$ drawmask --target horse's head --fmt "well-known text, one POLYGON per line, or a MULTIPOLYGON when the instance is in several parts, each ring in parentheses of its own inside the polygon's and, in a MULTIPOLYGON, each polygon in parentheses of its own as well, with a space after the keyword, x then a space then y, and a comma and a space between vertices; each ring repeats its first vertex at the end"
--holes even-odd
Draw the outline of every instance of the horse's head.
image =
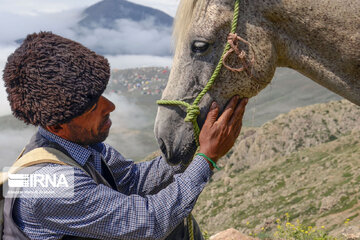
MULTIPOLYGON (((202 90, 211 77, 222 55, 232 24, 235 0, 182 0, 177 13, 174 32, 176 43, 176 50, 169 80, 161 99, 174 100, 181 100, 191 104, 202 90)), ((238 47, 230 52, 224 61, 229 67, 239 69, 239 71, 230 70, 223 66, 212 87, 202 99, 199 105, 201 111, 198 120, 200 128, 205 120, 211 102, 216 101, 222 109, 229 99, 235 95, 249 98, 258 94, 271 80, 274 74, 277 57, 274 47, 271 42, 271 37, 265 27, 261 25, 262 20, 258 11, 253 5, 244 6, 243 3, 253 1, 241 1, 236 34, 247 41, 242 41, 234 36, 230 37, 238 47)), ((155 124, 155 133, 162 151, 169 163, 176 164, 180 162, 186 163, 190 161, 196 149, 192 124, 184 121, 187 111, 183 107, 160 105, 158 111, 155 124)))

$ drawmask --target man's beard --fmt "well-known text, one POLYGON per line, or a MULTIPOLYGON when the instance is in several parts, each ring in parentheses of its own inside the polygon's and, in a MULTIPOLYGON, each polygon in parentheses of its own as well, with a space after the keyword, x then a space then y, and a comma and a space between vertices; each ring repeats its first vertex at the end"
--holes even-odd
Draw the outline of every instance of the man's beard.
POLYGON ((69 128, 72 132, 71 137, 71 141, 78 144, 83 146, 87 146, 91 145, 105 141, 109 134, 109 129, 106 131, 101 131, 102 125, 99 126, 98 133, 96 134, 92 131, 90 131, 79 126, 69 124, 69 128))

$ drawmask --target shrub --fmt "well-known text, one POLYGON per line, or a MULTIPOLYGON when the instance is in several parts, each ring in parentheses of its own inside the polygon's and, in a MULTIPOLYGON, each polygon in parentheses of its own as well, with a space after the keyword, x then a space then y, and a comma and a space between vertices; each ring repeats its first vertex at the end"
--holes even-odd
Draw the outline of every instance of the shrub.
POLYGON ((303 224, 301 224, 299 220, 297 220, 295 225, 288 221, 290 217, 288 213, 285 214, 286 218, 285 222, 281 222, 280 218, 276 220, 277 224, 277 230, 274 234, 274 239, 278 239, 297 240, 339 240, 341 239, 330 236, 325 230, 325 227, 323 226, 319 229, 315 227, 311 226, 307 226, 303 224))

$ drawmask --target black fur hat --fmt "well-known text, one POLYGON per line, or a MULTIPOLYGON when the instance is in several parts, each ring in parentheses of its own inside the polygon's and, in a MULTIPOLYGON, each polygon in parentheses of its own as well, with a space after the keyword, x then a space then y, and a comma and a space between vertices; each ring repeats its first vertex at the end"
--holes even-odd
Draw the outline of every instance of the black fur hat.
POLYGON ((95 103, 104 91, 108 82, 110 75, 110 68, 107 59, 99 55, 78 43, 54 34, 50 32, 41 32, 28 35, 20 47, 12 54, 8 58, 3 74, 5 85, 13 115, 28 124, 46 126, 65 123, 82 114, 95 103))

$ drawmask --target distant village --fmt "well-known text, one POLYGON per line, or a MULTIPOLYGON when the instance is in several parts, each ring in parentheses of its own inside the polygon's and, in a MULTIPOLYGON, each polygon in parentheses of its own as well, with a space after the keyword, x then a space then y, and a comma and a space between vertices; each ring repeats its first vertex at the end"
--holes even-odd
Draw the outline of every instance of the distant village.
POLYGON ((139 68, 119 70, 120 69, 112 69, 111 76, 108 89, 112 92, 119 93, 117 94, 152 95, 161 96, 162 93, 166 85, 169 75, 170 69, 167 67, 149 67, 145 68, 139 68))

